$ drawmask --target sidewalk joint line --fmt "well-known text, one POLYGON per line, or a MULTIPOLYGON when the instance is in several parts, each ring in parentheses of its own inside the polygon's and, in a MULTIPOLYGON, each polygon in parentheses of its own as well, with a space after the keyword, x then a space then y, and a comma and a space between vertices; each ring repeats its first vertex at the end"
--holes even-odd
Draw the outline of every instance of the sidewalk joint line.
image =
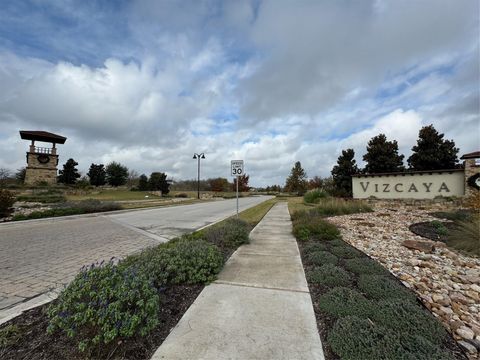
POLYGON ((261 289, 272 290, 288 292, 294 292, 310 294, 310 292, 309 291, 293 289, 283 288, 277 287, 273 287, 257 285, 251 285, 233 282, 230 282, 221 280, 217 280, 212 283, 212 284, 231 285, 229 286, 245 287, 257 289, 261 289))

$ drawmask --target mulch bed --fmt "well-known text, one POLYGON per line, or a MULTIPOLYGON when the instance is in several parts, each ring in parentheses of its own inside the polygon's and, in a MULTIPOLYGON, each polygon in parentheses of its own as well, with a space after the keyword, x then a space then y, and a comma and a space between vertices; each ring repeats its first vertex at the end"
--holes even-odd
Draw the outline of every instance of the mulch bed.
MULTIPOLYGON (((333 327, 336 320, 335 318, 326 314, 319 309, 318 304, 320 297, 330 290, 327 286, 309 283, 308 284, 309 288, 315 315, 317 322, 317 326, 322 343, 325 360, 338 360, 341 358, 333 352, 327 341, 327 337, 329 332, 333 327)), ((465 354, 455 341, 452 336, 447 336, 442 344, 444 349, 448 350, 458 359, 466 360, 467 358, 465 354)), ((305 273, 308 274, 314 267, 307 264, 305 260, 304 247, 308 243, 297 242, 300 252, 305 273)), ((354 282, 351 288, 358 291, 357 285, 356 287, 359 276, 352 273, 354 277, 354 282)), ((403 286, 403 284, 394 276, 386 272, 383 276, 390 276, 395 281, 403 286)), ((345 259, 339 258, 339 262, 338 266, 344 268, 345 259)), ((429 311, 418 299, 417 302, 425 311, 429 311)), ((325 240, 324 245, 329 243, 325 240)), ((366 254, 365 257, 369 257, 366 254)))
MULTIPOLYGON (((85 354, 78 351, 76 343, 60 331, 49 336, 46 331, 49 322, 46 313, 47 304, 26 312, 1 326, 0 329, 12 324, 17 326, 21 333, 19 339, 12 345, 5 347, 0 347, 0 359, 5 360, 15 360, 66 359, 73 360, 86 358, 85 354)), ((128 359, 137 360, 150 358, 165 339, 202 290, 205 285, 180 285, 165 288, 161 296, 162 304, 159 313, 159 326, 147 336, 129 339, 119 344, 110 355, 109 359, 128 359)), ((98 358, 95 354, 91 354, 93 358, 98 358)), ((102 358, 106 358, 103 354, 102 358)))
MULTIPOLYGON (((446 242, 448 234, 439 233, 437 228, 433 224, 432 222, 421 222, 410 225, 409 229, 415 234, 429 239, 435 241, 439 241, 446 242)), ((447 230, 451 230, 455 228, 455 224, 452 222, 441 222, 447 230)))

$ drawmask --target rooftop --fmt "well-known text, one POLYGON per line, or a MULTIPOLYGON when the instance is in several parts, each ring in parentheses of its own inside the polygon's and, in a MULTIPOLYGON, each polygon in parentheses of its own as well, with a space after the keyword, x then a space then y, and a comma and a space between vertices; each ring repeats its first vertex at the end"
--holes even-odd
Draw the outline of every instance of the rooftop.
POLYGON ((58 144, 64 144, 67 139, 67 138, 56 134, 44 131, 19 131, 20 133, 21 138, 25 140, 29 140, 47 142, 58 144))
POLYGON ((474 152, 468 153, 463 155, 461 158, 462 160, 467 159, 471 159, 480 158, 480 151, 476 151, 474 152))

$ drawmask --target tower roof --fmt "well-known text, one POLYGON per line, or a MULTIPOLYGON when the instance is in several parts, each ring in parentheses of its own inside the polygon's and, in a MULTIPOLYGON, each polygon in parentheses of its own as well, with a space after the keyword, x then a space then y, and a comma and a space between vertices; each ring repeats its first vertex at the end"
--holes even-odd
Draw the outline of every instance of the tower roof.
POLYGON ((462 161, 464 159, 480 158, 480 151, 475 151, 475 152, 465 154, 461 157, 462 161))
POLYGON ((64 144, 67 139, 67 138, 56 134, 44 131, 19 131, 20 133, 21 138, 25 140, 30 140, 46 142, 54 143, 59 144, 64 144))

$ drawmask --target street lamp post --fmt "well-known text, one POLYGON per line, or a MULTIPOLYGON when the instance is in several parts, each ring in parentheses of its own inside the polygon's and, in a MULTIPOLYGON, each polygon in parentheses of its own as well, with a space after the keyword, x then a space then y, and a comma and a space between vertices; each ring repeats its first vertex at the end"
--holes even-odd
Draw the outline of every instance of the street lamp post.
POLYGON ((195 153, 194 152, 193 159, 198 159, 198 172, 197 189, 197 198, 200 199, 200 159, 205 159, 205 157, 204 153, 199 154, 195 153))

